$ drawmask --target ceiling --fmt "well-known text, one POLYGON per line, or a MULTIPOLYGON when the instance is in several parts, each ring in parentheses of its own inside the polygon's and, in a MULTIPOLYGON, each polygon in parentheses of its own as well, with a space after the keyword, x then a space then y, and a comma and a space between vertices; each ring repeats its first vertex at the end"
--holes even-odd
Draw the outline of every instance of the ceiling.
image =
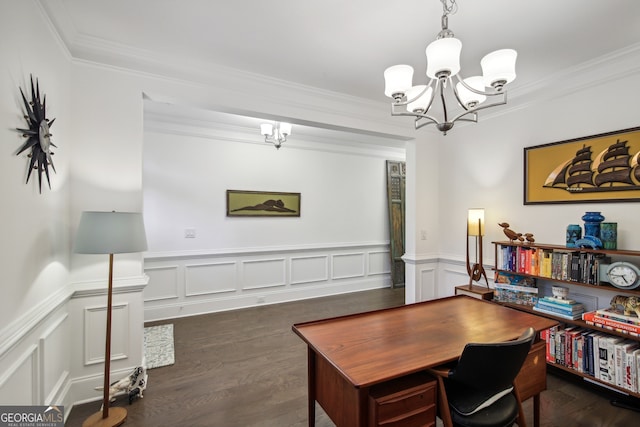
MULTIPOLYGON (((41 0, 42 5, 74 56, 74 48, 100 45, 178 61, 192 59, 379 102, 385 102, 383 72, 385 68, 401 62, 411 65, 415 68, 414 83, 426 82, 424 48, 433 40, 440 29, 442 6, 439 0, 179 0, 41 0)), ((458 11, 449 17, 449 27, 462 42, 461 74, 466 77, 481 72, 479 62, 485 54, 496 49, 510 47, 518 50, 517 79, 510 85, 515 89, 521 86, 534 86, 538 81, 579 68, 583 64, 611 53, 640 43, 640 1, 634 0, 529 0, 458 0, 458 11)))

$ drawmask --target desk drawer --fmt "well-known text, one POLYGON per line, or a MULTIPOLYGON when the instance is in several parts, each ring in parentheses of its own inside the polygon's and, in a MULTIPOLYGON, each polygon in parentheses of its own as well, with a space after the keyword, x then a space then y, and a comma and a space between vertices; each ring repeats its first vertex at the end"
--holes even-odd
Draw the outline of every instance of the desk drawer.
POLYGON ((416 374, 373 387, 370 391, 369 398, 369 426, 376 427, 414 427, 435 426, 436 406, 436 381, 426 374, 416 374))
POLYGON ((534 343, 515 381, 522 400, 525 400, 546 390, 546 350, 544 340, 534 343))

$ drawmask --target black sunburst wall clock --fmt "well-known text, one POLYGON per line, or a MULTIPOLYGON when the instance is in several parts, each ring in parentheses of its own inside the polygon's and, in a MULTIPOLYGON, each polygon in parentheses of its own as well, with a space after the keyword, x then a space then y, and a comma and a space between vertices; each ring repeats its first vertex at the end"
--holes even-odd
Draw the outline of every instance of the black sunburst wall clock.
POLYGON ((50 129, 56 119, 49 120, 46 116, 46 95, 41 100, 38 79, 35 84, 31 75, 31 101, 28 101, 21 87, 20 92, 24 103, 25 113, 24 117, 27 122, 28 129, 16 128, 27 139, 16 154, 19 155, 27 150, 31 150, 28 155, 29 161, 29 167, 26 180, 27 184, 34 169, 38 171, 39 191, 41 194, 42 186, 42 174, 45 174, 49 188, 51 190, 49 167, 55 172, 55 168, 51 156, 55 153, 51 152, 51 147, 56 147, 51 141, 51 136, 50 129))

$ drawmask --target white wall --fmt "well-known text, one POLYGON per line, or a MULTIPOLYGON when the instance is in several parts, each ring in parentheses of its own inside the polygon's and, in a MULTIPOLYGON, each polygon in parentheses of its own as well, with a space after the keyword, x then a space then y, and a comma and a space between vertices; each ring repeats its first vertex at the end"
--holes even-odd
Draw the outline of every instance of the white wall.
MULTIPOLYGON (((628 94, 640 92, 640 71, 636 62, 629 66, 628 61, 638 61, 640 50, 636 49, 615 60, 599 73, 591 71, 598 76, 571 76, 572 81, 560 81, 548 87, 549 92, 555 95, 519 108, 518 99, 506 114, 476 124, 455 128, 443 140, 440 146, 439 197, 438 205, 439 219, 438 252, 441 258, 439 282, 435 291, 436 296, 452 295, 454 285, 465 283, 466 274, 464 270, 465 232, 467 208, 484 207, 487 225, 484 243, 484 263, 489 267, 493 265, 494 251, 490 241, 506 240, 498 222, 508 222, 515 231, 533 233, 537 242, 564 245, 566 226, 571 223, 582 224, 581 216, 587 211, 601 211, 607 220, 618 223, 618 248, 639 250, 640 230, 637 226, 640 203, 594 203, 531 205, 523 205, 523 148, 527 147, 634 127, 640 125, 635 99, 628 94), (564 90, 563 85, 570 86, 580 80, 582 90, 564 90), (615 79, 607 78, 613 71, 622 75, 615 79), (591 78, 583 83, 580 78, 591 78)), ((603 294, 601 304, 606 305, 612 294, 603 294)))
MULTIPOLYGON (((0 404, 63 404, 69 410, 73 402, 101 396, 93 388, 101 383, 104 351, 104 308, 106 304, 107 256, 72 255, 72 240, 81 210, 122 208, 132 210, 141 207, 140 178, 140 156, 133 169, 133 197, 123 197, 123 187, 113 186, 114 166, 110 165, 106 174, 102 168, 110 155, 116 155, 120 176, 128 176, 123 157, 116 149, 104 150, 102 145, 91 146, 92 142, 102 143, 119 130, 128 136, 114 140, 127 141, 134 132, 121 121, 114 123, 114 111, 130 117, 123 108, 110 111, 102 99, 108 99, 105 93, 91 89, 101 86, 95 80, 87 88, 77 76, 77 68, 37 1, 0 2, 0 54, 3 66, 0 72, 0 133, 3 141, 0 159, 0 186, 2 197, 2 238, 0 245, 2 280, 0 306, 0 404), (56 120, 51 128, 56 172, 51 175, 51 190, 44 184, 40 195, 35 172, 26 186, 27 154, 15 155, 24 140, 14 129, 25 126, 19 88, 30 90, 28 81, 30 72, 39 80, 41 96, 46 95, 48 118, 56 120), (90 117, 98 113, 97 122, 88 119, 89 128, 84 128, 81 121, 90 117)), ((142 360, 142 290, 144 286, 141 259, 139 254, 137 260, 117 262, 116 277, 116 302, 124 307, 115 317, 124 326, 114 340, 121 359, 113 364, 115 377, 142 360), (129 280, 121 280, 124 273, 129 280)), ((134 120, 142 133, 142 111, 138 108, 139 118, 134 120)), ((120 85, 110 93, 127 99, 118 89, 125 89, 120 85)))
POLYGON ((145 294, 145 316, 147 320, 187 315, 381 287, 390 285, 390 262, 386 189, 386 160, 404 160, 404 150, 387 148, 343 146, 335 141, 314 142, 296 129, 280 150, 264 142, 257 128, 221 129, 218 123, 200 123, 197 127, 176 118, 149 114, 145 121, 143 182, 144 209, 149 245, 144 266, 151 279, 145 294), (239 190, 291 192, 301 193, 301 214, 299 218, 226 217, 226 193, 228 189, 239 190), (195 230, 196 238, 185 238, 186 228, 195 230))
POLYGON ((71 368, 68 360, 61 355, 70 345, 68 313, 64 305, 70 294, 68 287, 69 271, 69 161, 72 148, 69 93, 71 84, 69 77, 70 65, 61 47, 48 28, 39 9, 29 2, 0 2, 0 55, 3 65, 0 69, 0 151, 0 192, 2 196, 0 254, 0 269, 2 276, 0 307, 0 404, 35 403, 60 396, 61 387, 71 368), (19 86, 31 100, 29 73, 39 80, 41 97, 46 94, 48 119, 57 119, 51 128, 52 140, 59 148, 53 148, 56 172, 51 175, 51 191, 45 182, 39 195, 37 171, 33 171, 30 181, 25 185, 28 161, 27 152, 16 156, 18 150, 25 140, 14 128, 27 128, 19 86))

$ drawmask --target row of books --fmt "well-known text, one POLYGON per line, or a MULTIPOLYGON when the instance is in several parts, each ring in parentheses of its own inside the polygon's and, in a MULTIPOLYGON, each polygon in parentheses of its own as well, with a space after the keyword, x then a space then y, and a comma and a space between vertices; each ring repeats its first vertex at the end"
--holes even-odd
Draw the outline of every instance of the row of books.
POLYGON ((599 264, 611 262, 611 258, 602 253, 584 252, 578 251, 540 248, 523 245, 514 246, 506 245, 501 245, 497 262, 498 269, 514 272, 546 277, 557 280, 573 281, 590 284, 600 284, 599 264))
POLYGON ((534 278, 522 276, 510 273, 502 272, 497 272, 494 287, 494 301, 532 306, 538 301, 538 289, 534 278))
POLYGON ((584 305, 573 300, 556 298, 551 296, 546 296, 542 298, 539 298, 532 310, 547 314, 548 314, 563 318, 574 320, 580 319, 584 312, 584 305))
POLYGON ((546 355, 547 361, 563 366, 612 385, 637 393, 640 382, 640 345, 637 341, 607 334, 603 332, 572 326, 561 325, 542 332, 540 337, 546 341, 546 355))

